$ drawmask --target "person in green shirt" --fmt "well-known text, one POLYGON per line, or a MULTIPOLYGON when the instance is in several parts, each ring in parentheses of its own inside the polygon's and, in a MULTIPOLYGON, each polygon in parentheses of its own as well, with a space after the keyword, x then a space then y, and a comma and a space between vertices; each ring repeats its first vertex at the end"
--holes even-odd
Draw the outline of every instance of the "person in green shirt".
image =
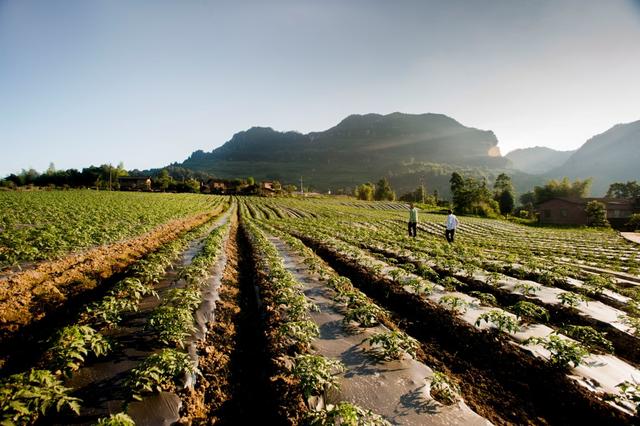
POLYGON ((408 228, 409 236, 415 238, 417 234, 418 212, 417 206, 416 208, 413 203, 410 203, 410 207, 409 218, 408 228))

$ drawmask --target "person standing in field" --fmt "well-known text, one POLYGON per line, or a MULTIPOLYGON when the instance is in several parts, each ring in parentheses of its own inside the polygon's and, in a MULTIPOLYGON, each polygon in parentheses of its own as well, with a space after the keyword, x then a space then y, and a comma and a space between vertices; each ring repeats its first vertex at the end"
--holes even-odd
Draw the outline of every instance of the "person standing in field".
POLYGON ((446 229, 445 234, 446 238, 449 243, 453 243, 456 229, 459 223, 457 217, 453 214, 452 210, 449 210, 445 225, 446 225, 446 229))
POLYGON ((417 234, 418 211, 417 207, 415 207, 413 203, 410 203, 410 207, 408 227, 409 236, 415 238, 417 234))

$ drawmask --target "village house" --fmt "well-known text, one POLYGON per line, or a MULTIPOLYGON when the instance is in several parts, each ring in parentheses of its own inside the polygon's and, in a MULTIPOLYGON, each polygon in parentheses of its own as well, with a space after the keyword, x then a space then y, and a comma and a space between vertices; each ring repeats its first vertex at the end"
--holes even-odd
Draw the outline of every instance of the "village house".
POLYGON ((594 200, 601 202, 605 205, 607 213, 607 219, 613 227, 618 227, 623 226, 634 212, 634 205, 633 200, 624 199, 602 198, 553 198, 542 203, 537 206, 537 212, 539 215, 540 224, 570 225, 588 225, 589 219, 585 211, 587 203, 594 200))

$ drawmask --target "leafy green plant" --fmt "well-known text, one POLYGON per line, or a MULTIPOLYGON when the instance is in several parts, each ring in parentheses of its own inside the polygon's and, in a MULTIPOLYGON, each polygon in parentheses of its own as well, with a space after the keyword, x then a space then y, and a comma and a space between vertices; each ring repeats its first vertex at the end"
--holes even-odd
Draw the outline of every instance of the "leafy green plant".
POLYGON ((336 389, 339 384, 335 375, 345 370, 343 364, 339 361, 329 359, 319 355, 309 354, 299 354, 294 359, 294 363, 291 372, 299 381, 305 398, 308 398, 314 395, 320 395, 331 388, 336 389))
POLYGON ((509 309, 518 316, 519 319, 522 319, 528 322, 535 321, 541 321, 548 322, 550 318, 548 310, 543 307, 534 304, 530 302, 524 301, 520 301, 513 305, 509 309))
POLYGON ((572 363, 574 367, 579 366, 582 361, 589 353, 585 347, 579 343, 564 339, 554 334, 552 334, 545 338, 541 338, 533 337, 526 340, 524 344, 538 344, 542 346, 551 353, 551 363, 556 366, 563 369, 568 368, 572 363))
POLYGON ((540 286, 524 282, 525 283, 519 282, 521 283, 517 283, 514 287, 514 290, 519 292, 526 297, 528 297, 532 296, 541 289, 540 286))
POLYGON ((468 308, 469 303, 457 296, 449 295, 445 295, 439 300, 439 304, 443 305, 449 310, 455 313, 465 313, 468 308))
POLYGON ((351 426, 390 426, 390 423, 380 416, 374 413, 370 410, 366 410, 354 404, 343 401, 336 405, 328 404, 324 410, 313 410, 308 413, 306 420, 307 424, 311 426, 334 426, 338 425, 351 426))
POLYGON ((602 294, 605 289, 609 289, 614 288, 613 278, 608 275, 604 275, 590 274, 583 280, 584 288, 588 295, 593 296, 598 296, 602 294))
MULTIPOLYGON (((119 298, 126 298, 131 300, 138 301, 143 297, 151 295, 157 296, 157 294, 151 285, 145 284, 138 278, 129 277, 118 282, 114 287, 111 293, 119 298)), ((158 274, 164 273, 164 266, 155 264, 158 274)), ((149 282, 154 280, 156 270, 154 272, 154 277, 150 277, 149 282)), ((151 268, 150 264, 147 269, 151 268)))
POLYGON ((486 283, 489 285, 494 287, 497 286, 501 278, 501 275, 497 272, 493 271, 488 274, 486 279, 486 283))
POLYGON ((469 294, 479 300, 481 305, 486 306, 497 306, 498 304, 497 300, 494 295, 491 294, 478 291, 471 291, 469 294))
POLYGON ((567 306, 571 308, 576 308, 581 302, 587 300, 584 296, 576 293, 568 292, 563 292, 559 294, 558 293, 557 297, 562 305, 567 306))
POLYGON ((592 351, 603 351, 611 354, 614 350, 612 342, 605 338, 606 334, 598 331, 589 326, 568 325, 561 328, 559 331, 564 334, 574 339, 579 341, 592 351))
POLYGON ((640 384, 637 382, 624 381, 616 386, 620 391, 620 395, 616 395, 615 399, 619 401, 626 401, 636 405, 636 412, 640 417, 640 384))
POLYGON ((178 307, 193 311, 199 307, 202 301, 201 291, 196 287, 190 287, 170 289, 163 298, 162 305, 166 305, 178 307))
POLYGON ((476 326, 480 326, 483 321, 494 325, 499 331, 515 333, 519 331, 521 326, 519 320, 500 310, 492 310, 492 311, 481 314, 478 318, 475 323, 476 326))
POLYGON ((107 295, 99 302, 88 306, 86 312, 89 318, 93 318, 97 321, 102 322, 108 325, 117 325, 122 319, 122 315, 127 312, 135 312, 138 308, 138 301, 133 299, 114 296, 115 295, 107 295))
POLYGON ((376 333, 365 340, 374 347, 374 353, 384 359, 401 359, 404 353, 406 353, 415 358, 417 349, 419 345, 417 341, 404 333, 399 331, 386 332, 376 333))
POLYGON ((145 328, 158 334, 159 340, 166 344, 175 344, 183 348, 185 340, 195 331, 194 320, 191 311, 185 308, 179 308, 171 306, 160 306, 152 312, 145 328))
POLYGON ((439 280, 439 275, 432 268, 427 265, 423 264, 419 265, 416 272, 419 275, 423 278, 431 281, 436 282, 439 280))
POLYGON ((445 276, 445 277, 439 280, 438 283, 443 286, 446 290, 451 291, 456 291, 459 289, 466 287, 466 285, 456 278, 452 276, 445 276))
POLYGON ((121 412, 119 413, 110 415, 108 418, 103 418, 99 419, 95 426, 136 426, 134 421, 128 414, 121 412))
POLYGON ((149 356, 133 369, 127 381, 127 385, 131 388, 134 399, 141 400, 141 395, 145 393, 159 392, 164 389, 168 389, 173 385, 174 381, 180 379, 183 374, 195 373, 197 371, 188 354, 174 349, 165 349, 160 352, 149 356))
POLYGON ((97 357, 107 354, 111 348, 111 343, 95 330, 88 326, 76 325, 65 327, 59 332, 54 344, 49 351, 55 366, 60 369, 66 374, 68 374, 79 369, 87 356, 91 353, 97 357))
POLYGON ((52 408, 59 412, 64 409, 68 409, 78 414, 80 410, 80 399, 69 396, 71 389, 63 386, 60 379, 47 370, 33 370, 27 372, 10 376, 0 382, 0 409, 2 425, 13 425, 32 424, 41 416, 46 414, 52 408))
POLYGON ((309 346, 313 340, 319 336, 319 330, 317 324, 310 320, 304 320, 298 321, 283 322, 278 329, 278 334, 281 338, 285 337, 294 341, 309 346))
POLYGON ((435 285, 427 281, 422 280, 418 278, 414 278, 410 280, 405 284, 411 287, 416 294, 425 294, 427 295, 432 294, 435 289, 435 285))
POLYGON ((400 268, 393 268, 389 273, 389 274, 395 283, 400 283, 402 278, 407 275, 406 271, 400 268))
POLYGON ((443 372, 434 371, 430 384, 430 393, 433 398, 445 405, 452 405, 460 399, 460 388, 443 372))

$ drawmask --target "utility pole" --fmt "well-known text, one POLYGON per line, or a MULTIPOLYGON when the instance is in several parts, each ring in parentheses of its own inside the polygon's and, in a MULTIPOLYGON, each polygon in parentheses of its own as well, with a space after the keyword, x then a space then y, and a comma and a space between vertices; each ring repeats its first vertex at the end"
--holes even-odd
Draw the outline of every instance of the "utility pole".
POLYGON ((305 196, 304 195, 303 182, 303 178, 301 175, 300 179, 300 183, 301 195, 305 196))
POLYGON ((425 191, 423 182, 423 178, 421 178, 420 181, 421 192, 421 196, 422 200, 421 201, 423 205, 425 201, 425 191))
POLYGON ((113 190, 112 189, 112 166, 113 165, 109 164, 109 191, 113 190))

